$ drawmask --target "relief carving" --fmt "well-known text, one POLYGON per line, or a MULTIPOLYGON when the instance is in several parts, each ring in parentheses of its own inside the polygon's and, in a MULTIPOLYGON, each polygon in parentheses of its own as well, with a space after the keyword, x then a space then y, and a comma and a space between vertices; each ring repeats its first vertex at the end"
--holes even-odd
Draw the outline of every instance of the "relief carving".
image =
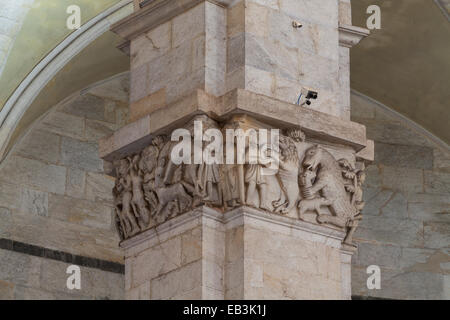
MULTIPOLYGON (((245 150, 245 164, 185 163, 175 164, 171 159, 172 150, 177 143, 162 135, 154 138, 151 144, 144 148, 140 153, 115 161, 116 181, 113 191, 115 202, 116 226, 123 240, 201 205, 205 205, 224 211, 243 205, 250 206, 273 213, 309 221, 305 216, 314 217, 318 223, 331 225, 347 230, 347 236, 344 241, 351 245, 353 235, 360 219, 363 206, 362 187, 365 177, 363 163, 354 164, 345 159, 337 161, 324 147, 307 142, 304 133, 298 129, 289 129, 279 134, 279 147, 274 149, 268 148, 265 152, 270 153, 278 165, 276 171, 266 162, 250 162, 248 146, 245 150)), ((239 126, 237 122, 227 123, 221 129, 219 124, 205 116, 200 116, 204 131, 210 128, 215 128, 223 131, 227 128, 239 126)), ((186 129, 193 135, 194 128, 191 122, 186 129)), ((196 149, 192 148, 190 152, 194 155, 196 149)), ((206 147, 207 143, 202 142, 202 148, 206 147)))

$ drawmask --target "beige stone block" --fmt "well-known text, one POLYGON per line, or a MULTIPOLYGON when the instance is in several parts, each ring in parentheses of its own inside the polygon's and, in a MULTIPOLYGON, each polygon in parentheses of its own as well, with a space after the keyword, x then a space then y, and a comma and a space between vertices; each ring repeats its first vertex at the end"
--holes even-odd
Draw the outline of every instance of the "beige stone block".
POLYGON ((423 170, 406 168, 392 167, 383 166, 381 169, 382 179, 382 183, 384 187, 392 189, 399 190, 406 192, 410 192, 419 193, 424 191, 424 177, 423 170))
POLYGON ((251 2, 247 2, 245 10, 245 32, 250 33, 256 36, 262 37, 264 38, 268 36, 269 32, 268 18, 269 14, 269 10, 267 7, 251 2))
POLYGON ((146 281, 156 278, 173 270, 175 270, 181 267, 181 238, 174 238, 169 240, 147 250, 135 257, 132 267, 132 287, 138 286, 146 281))
POLYGON ((332 27, 338 27, 338 0, 325 0, 321 1, 313 0, 306 0, 302 1, 294 0, 280 0, 279 3, 280 7, 280 11, 284 12, 306 23, 314 22, 323 24, 332 27))
POLYGON ((245 68, 245 88, 250 91, 268 96, 273 96, 274 89, 275 85, 275 78, 273 73, 272 73, 255 68, 247 66, 245 68))
POLYGON ((86 126, 85 130, 86 140, 88 141, 97 142, 101 138, 109 135, 112 134, 117 127, 115 123, 110 123, 102 121, 90 120, 86 120, 86 126))
POLYGON ((135 102, 130 105, 130 113, 129 122, 135 121, 142 117, 162 108, 166 105, 166 90, 167 89, 163 88, 135 102))
POLYGON ((24 158, 16 156, 11 156, 0 170, 0 180, 7 182, 24 185, 44 191, 51 192, 58 194, 64 194, 65 190, 66 168, 61 166, 52 165, 48 165, 39 161, 24 158))
POLYGON ((202 258, 202 228, 196 228, 187 232, 181 236, 181 265, 185 265, 202 258))
POLYGON ((105 174, 88 172, 86 176, 86 198, 93 201, 108 201, 112 203, 113 198, 112 191, 114 184, 114 178, 105 174))
POLYGON ((248 0, 248 2, 250 2, 258 4, 262 6, 268 7, 269 8, 278 10, 279 8, 279 1, 277 0, 248 0))
POLYGON ((49 214, 52 219, 56 219, 68 222, 107 230, 111 230, 111 214, 112 210, 111 206, 92 201, 72 198, 64 196, 49 194, 48 207, 49 214))
POLYGON ((341 24, 348 25, 352 25, 351 8, 351 1, 349 0, 339 0, 339 23, 341 24))
POLYGON ((66 195, 77 198, 83 198, 85 194, 85 187, 86 175, 85 171, 75 168, 68 168, 67 172, 66 189, 66 195))
POLYGON ((129 72, 124 73, 118 76, 113 79, 108 79, 107 81, 88 89, 88 92, 92 95, 108 99, 125 103, 128 103, 129 98, 130 76, 129 72))
POLYGON ((48 193, 26 188, 22 188, 20 212, 31 214, 33 215, 48 216, 48 193))
MULTIPOLYGON (((21 202, 21 198, 22 188, 19 186, 13 183, 9 183, 1 181, 0 182, 0 207, 7 208, 10 210, 16 209, 20 207, 21 202)), ((0 170, 0 174, 2 174, 2 170, 0 170)))
POLYGON ((63 137, 61 143, 61 159, 60 164, 65 165, 63 166, 71 167, 93 172, 103 172, 103 161, 98 158, 98 144, 95 142, 87 142, 74 139, 66 137, 63 137))
POLYGON ((58 135, 48 132, 40 130, 33 130, 23 138, 20 142, 15 150, 14 154, 38 160, 41 160, 50 163, 57 164, 59 160, 59 150, 60 138, 58 135))
POLYGON ((166 22, 134 39, 131 42, 130 52, 131 66, 132 69, 137 68, 167 53, 171 48, 171 22, 166 22))
POLYGON ((245 1, 241 1, 227 9, 227 34, 228 38, 232 38, 239 34, 245 33, 245 1))
MULTIPOLYGON (((136 68, 131 69, 130 74, 130 101, 131 103, 141 99, 147 95, 148 89, 148 80, 147 82, 149 64, 143 64, 136 68)), ((154 73, 154 70, 151 71, 154 73)), ((155 59, 155 61, 157 60, 159 59, 155 59)))
POLYGON ((175 48, 179 46, 182 42, 186 41, 190 41, 195 38, 199 35, 205 32, 205 2, 199 4, 193 8, 181 14, 173 19, 172 24, 172 47, 175 48))
POLYGON ((37 128, 61 135, 66 136, 78 139, 84 139, 85 122, 83 118, 65 113, 61 112, 52 112, 44 118, 38 125, 37 128))
MULTIPOLYGON (((151 299, 155 300, 164 299, 170 299, 182 296, 198 287, 201 287, 202 271, 202 261, 197 261, 172 271, 152 280, 151 283, 151 299)), ((194 299, 201 299, 201 295, 199 296, 190 296, 194 299)), ((201 294, 201 290, 197 293, 201 294)))
POLYGON ((14 288, 15 286, 13 282, 11 282, 0 280, 0 299, 3 300, 13 300, 14 298, 14 288))

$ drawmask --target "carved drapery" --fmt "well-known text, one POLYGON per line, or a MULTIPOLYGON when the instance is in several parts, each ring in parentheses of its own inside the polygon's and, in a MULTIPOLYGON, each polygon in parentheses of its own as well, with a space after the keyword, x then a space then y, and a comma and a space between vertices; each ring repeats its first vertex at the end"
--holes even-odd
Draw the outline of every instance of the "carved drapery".
MULTIPOLYGON (((151 143, 138 153, 113 161, 116 179, 113 191, 115 207, 115 222, 121 239, 126 239, 201 205, 205 205, 224 212, 239 206, 249 206, 270 212, 316 223, 332 225, 346 230, 347 234, 344 242, 351 245, 353 234, 360 219, 363 206, 362 187, 365 178, 364 163, 349 159, 336 160, 332 154, 324 147, 307 141, 305 134, 297 127, 280 132, 279 143, 278 169, 268 174, 266 165, 258 163, 249 163, 247 154, 245 164, 175 164, 171 159, 171 151, 178 142, 171 141, 169 136, 161 135, 154 138, 151 143)), ((202 121, 204 129, 215 128, 223 131, 227 128, 248 128, 248 124, 243 125, 241 121, 233 120, 220 124, 205 116, 201 116, 196 119, 202 121)), ((194 129, 191 121, 186 127, 192 135, 194 129)), ((208 143, 202 142, 204 148, 208 143)))

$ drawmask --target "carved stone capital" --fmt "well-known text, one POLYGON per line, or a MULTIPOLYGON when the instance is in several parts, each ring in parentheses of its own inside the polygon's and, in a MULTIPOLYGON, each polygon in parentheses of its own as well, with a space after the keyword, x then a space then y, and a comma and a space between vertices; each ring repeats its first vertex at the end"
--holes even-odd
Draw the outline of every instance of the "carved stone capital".
POLYGON ((328 142, 320 144, 302 131, 300 126, 292 126, 278 131, 276 123, 263 121, 245 114, 235 114, 225 120, 217 121, 204 114, 195 116, 180 128, 182 140, 173 139, 170 134, 152 136, 147 141, 140 140, 141 150, 114 160, 116 182, 113 192, 115 201, 116 225, 122 239, 128 239, 180 215, 201 206, 209 207, 220 213, 225 213, 243 206, 251 207, 276 215, 339 229, 346 232, 344 243, 352 246, 352 237, 360 219, 363 206, 362 187, 365 177, 363 161, 359 161, 353 149, 334 146, 328 142), (262 147, 271 157, 260 159, 262 147), (205 151, 215 157, 215 162, 208 162, 205 151), (217 138, 212 131, 222 139, 211 149, 217 138), (174 159, 182 153, 183 161, 174 159), (256 153, 252 153, 252 146, 257 146, 256 153), (214 140, 206 137, 211 134, 215 136, 214 140), (199 154, 204 158, 197 161, 199 154))

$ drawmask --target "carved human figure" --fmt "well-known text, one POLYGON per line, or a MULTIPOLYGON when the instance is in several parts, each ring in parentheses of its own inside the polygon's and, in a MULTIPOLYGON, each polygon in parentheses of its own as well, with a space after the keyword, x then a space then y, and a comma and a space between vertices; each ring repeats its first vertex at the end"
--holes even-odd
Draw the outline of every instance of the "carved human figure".
POLYGON ((239 178, 238 165, 230 164, 222 165, 219 169, 219 175, 220 179, 219 181, 219 185, 222 195, 223 204, 225 209, 237 207, 241 203, 240 199, 239 184, 239 178))
POLYGON ((143 180, 142 173, 139 167, 140 157, 138 153, 132 157, 131 161, 130 176, 132 187, 132 201, 131 203, 136 216, 138 217, 138 221, 141 229, 145 229, 145 227, 149 224, 150 218, 150 213, 146 203, 144 194, 143 189, 143 180))
POLYGON ((132 191, 132 187, 131 178, 129 174, 130 165, 128 160, 130 159, 126 158, 118 161, 116 168, 117 175, 116 184, 114 190, 116 208, 123 226, 124 233, 128 236, 132 236, 140 231, 136 218, 133 211, 131 202, 133 197, 132 191))
POLYGON ((280 182, 280 186, 283 192, 281 198, 273 203, 276 212, 283 214, 287 214, 296 207, 300 197, 300 193, 298 177, 299 173, 299 160, 297 150, 293 140, 289 136, 280 135, 279 140, 279 150, 280 148, 278 177, 280 182))
POLYGON ((155 211, 157 207, 158 201, 155 190, 155 171, 159 152, 158 148, 154 145, 150 145, 142 151, 141 158, 140 167, 143 173, 143 187, 144 195, 145 199, 149 205, 149 207, 151 214, 155 211))

